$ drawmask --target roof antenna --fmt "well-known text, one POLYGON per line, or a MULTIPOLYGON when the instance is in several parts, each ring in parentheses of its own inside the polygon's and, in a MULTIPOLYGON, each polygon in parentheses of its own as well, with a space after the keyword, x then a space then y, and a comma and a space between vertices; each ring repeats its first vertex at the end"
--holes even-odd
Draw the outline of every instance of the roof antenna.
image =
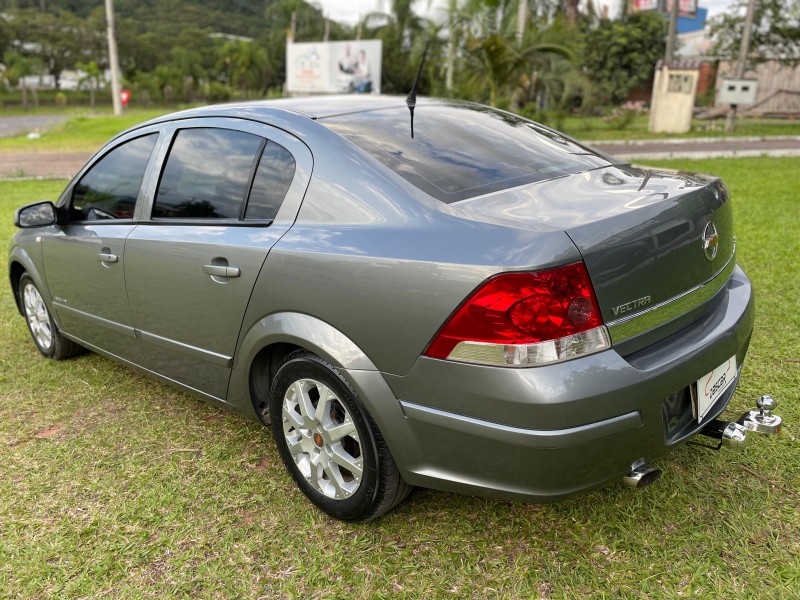
POLYGON ((406 99, 407 104, 410 112, 411 126, 411 138, 414 139, 414 129, 413 125, 414 119, 414 111, 416 104, 416 91, 421 75, 422 70, 430 44, 430 40, 428 40, 425 47, 416 78, 414 82, 411 90, 406 99))

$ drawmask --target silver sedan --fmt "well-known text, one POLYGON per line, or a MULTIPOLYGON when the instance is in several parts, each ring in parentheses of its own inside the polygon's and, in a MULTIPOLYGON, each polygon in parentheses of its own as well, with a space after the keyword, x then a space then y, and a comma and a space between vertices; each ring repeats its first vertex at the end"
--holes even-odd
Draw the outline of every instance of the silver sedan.
POLYGON ((9 261, 10 282, 39 352, 59 360, 89 348, 224 407, 270 425, 285 466, 307 498, 331 516, 353 522, 374 519, 401 502, 414 486, 537 502, 559 500, 624 477, 641 486, 659 476, 649 461, 700 432, 735 441, 742 431, 727 431, 718 421, 738 382, 753 327, 754 307, 750 282, 736 263, 731 204, 724 183, 712 177, 644 169, 621 163, 534 122, 476 104, 422 99, 416 106, 412 133, 408 107, 402 99, 370 96, 299 99, 200 108, 156 119, 117 136, 96 154, 55 201, 20 208, 9 261))

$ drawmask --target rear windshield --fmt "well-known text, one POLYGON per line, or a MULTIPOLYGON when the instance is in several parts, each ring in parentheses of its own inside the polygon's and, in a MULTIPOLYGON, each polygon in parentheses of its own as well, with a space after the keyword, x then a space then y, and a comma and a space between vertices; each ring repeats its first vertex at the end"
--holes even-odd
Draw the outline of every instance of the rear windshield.
POLYGON ((477 105, 420 104, 414 111, 414 136, 412 140, 409 110, 403 108, 366 112, 323 118, 321 122, 368 153, 418 188, 442 202, 449 203, 521 185, 569 174, 579 173, 611 164, 607 158, 566 139, 554 132, 516 116, 477 105))

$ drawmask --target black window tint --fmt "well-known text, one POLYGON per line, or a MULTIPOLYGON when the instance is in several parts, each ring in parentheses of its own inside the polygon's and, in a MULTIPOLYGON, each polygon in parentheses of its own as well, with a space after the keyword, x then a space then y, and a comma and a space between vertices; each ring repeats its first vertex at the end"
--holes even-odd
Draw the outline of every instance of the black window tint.
POLYGON ((110 219, 128 219, 132 218, 140 186, 151 154, 158 137, 157 132, 127 142, 110 151, 87 172, 74 187, 70 212, 70 220, 75 221, 110 219))
POLYGON ((152 214, 152 218, 238 219, 249 183, 254 161, 263 141, 261 137, 243 132, 223 129, 199 128, 179 131, 172 145, 160 182, 152 214))
POLYGON ((508 113, 474 105, 418 104, 414 114, 414 138, 411 137, 409 110, 379 110, 325 118, 320 121, 365 151, 417 187, 440 201, 449 203, 542 180, 585 171, 610 164, 607 158, 539 125, 508 113))
POLYGON ((296 164, 292 155, 283 147, 275 142, 269 141, 264 151, 257 170, 248 202, 245 217, 247 219, 270 220, 274 219, 294 177, 296 164))

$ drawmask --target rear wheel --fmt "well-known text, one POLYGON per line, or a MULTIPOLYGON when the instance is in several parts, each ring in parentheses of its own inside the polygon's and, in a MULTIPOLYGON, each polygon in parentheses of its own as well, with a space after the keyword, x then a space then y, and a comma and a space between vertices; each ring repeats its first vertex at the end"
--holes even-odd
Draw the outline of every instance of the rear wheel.
POLYGON ((289 355, 281 365, 273 381, 270 397, 271 425, 282 460, 302 491, 312 502, 329 515, 340 520, 362 522, 377 518, 390 510, 404 499, 412 489, 402 479, 382 436, 354 391, 336 369, 314 354, 302 351, 289 355))
POLYGON ((37 348, 44 356, 58 360, 68 358, 80 352, 82 348, 70 340, 62 336, 50 314, 40 292, 32 280, 26 273, 20 279, 20 292, 24 314, 29 331, 37 348))

